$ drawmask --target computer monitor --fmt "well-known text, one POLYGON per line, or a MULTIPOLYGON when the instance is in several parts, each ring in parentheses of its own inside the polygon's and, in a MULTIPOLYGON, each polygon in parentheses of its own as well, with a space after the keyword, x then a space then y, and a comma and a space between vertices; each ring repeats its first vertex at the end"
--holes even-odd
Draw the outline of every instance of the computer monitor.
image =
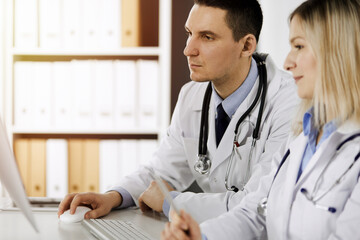
POLYGON ((6 189, 10 196, 14 202, 19 208, 35 230, 37 233, 38 230, 33 214, 31 210, 29 201, 26 194, 18 169, 13 152, 11 150, 10 146, 5 129, 0 118, 0 179, 2 184, 6 189))

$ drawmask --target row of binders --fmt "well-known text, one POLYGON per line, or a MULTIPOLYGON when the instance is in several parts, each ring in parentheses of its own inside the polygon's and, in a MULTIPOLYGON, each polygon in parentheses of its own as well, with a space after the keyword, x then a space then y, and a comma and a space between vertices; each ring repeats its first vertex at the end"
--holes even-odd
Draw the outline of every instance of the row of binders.
POLYGON ((38 131, 60 130, 75 132, 81 130, 90 131, 94 130, 105 131, 123 131, 128 132, 139 130, 157 131, 159 116, 159 68, 157 60, 114 60, 74 60, 67 62, 35 62, 19 61, 14 63, 14 126, 19 129, 38 131))
POLYGON ((140 164, 147 162, 152 156, 157 147, 157 140, 110 140, 88 139, 58 139, 25 138, 14 140, 14 149, 15 155, 23 182, 28 196, 37 197, 63 198, 66 194, 74 192, 104 192, 110 189, 122 177, 136 170, 140 164))
POLYGON ((140 42, 140 0, 15 0, 15 22, 14 26, 15 32, 15 39, 14 43, 16 48, 29 48, 56 49, 104 49, 113 50, 122 47, 139 46, 140 42))

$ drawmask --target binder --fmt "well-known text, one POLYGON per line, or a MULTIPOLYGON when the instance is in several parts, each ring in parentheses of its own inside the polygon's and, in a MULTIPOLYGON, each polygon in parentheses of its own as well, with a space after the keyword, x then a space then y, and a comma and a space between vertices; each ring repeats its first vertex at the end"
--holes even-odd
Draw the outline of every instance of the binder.
POLYGON ((31 161, 30 168, 31 175, 30 184, 30 193, 29 195, 33 197, 45 197, 46 195, 46 184, 45 180, 46 162, 46 140, 44 139, 31 139, 30 142, 30 157, 31 161))
MULTIPOLYGON (((62 43, 65 49, 78 50, 81 46, 80 26, 82 16, 81 5, 80 6, 81 0, 62 0, 62 18, 63 24, 62 29, 62 43)), ((25 1, 27 0, 22 0, 25 1)))
POLYGON ((69 139, 68 142, 68 149, 69 153, 68 154, 69 158, 68 165, 68 172, 69 180, 68 178, 69 188, 68 186, 69 193, 79 192, 83 192, 86 190, 83 186, 83 171, 84 173, 83 166, 83 144, 81 139, 69 139))
POLYGON ((61 18, 60 20, 61 15, 60 0, 39 0, 39 10, 40 8, 39 20, 40 30, 39 28, 40 38, 40 48, 50 48, 54 49, 56 48, 60 48, 61 44, 61 18))
POLYGON ((73 93, 74 85, 72 81, 71 72, 71 67, 70 62, 53 62, 53 83, 52 87, 53 87, 54 98, 53 113, 52 111, 53 116, 54 128, 59 129, 72 129, 72 115, 73 97, 73 93))
POLYGON ((106 130, 114 129, 114 101, 115 103, 114 96, 114 78, 113 61, 95 61, 95 88, 94 86, 95 93, 95 126, 97 129, 106 130))
POLYGON ((120 177, 123 177, 128 175, 134 172, 138 168, 139 164, 137 152, 137 140, 120 140, 119 143, 119 147, 120 163, 121 173, 120 177))
POLYGON ((99 30, 100 41, 99 47, 102 49, 111 49, 109 50, 118 49, 121 47, 121 0, 107 0, 105 1, 101 1, 100 5, 101 13, 101 22, 99 30))
POLYGON ((115 87, 116 91, 115 100, 115 120, 116 124, 115 128, 118 130, 122 130, 135 128, 137 125, 136 113, 137 109, 137 96, 136 91, 137 87, 136 76, 136 65, 135 61, 123 61, 125 60, 120 61, 118 60, 114 62, 115 76, 115 87))
POLYGON ((14 95, 14 125, 17 127, 22 127, 26 128, 32 125, 32 121, 33 111, 32 107, 33 95, 33 84, 35 76, 35 63, 31 62, 24 62, 18 61, 14 63, 14 90, 15 88, 14 95))
POLYGON ((52 62, 37 62, 35 65, 35 77, 33 80, 33 93, 32 91, 34 101, 32 102, 33 106, 32 126, 39 129, 48 129, 51 125, 51 116, 52 96, 51 92, 52 88, 51 86, 52 80, 52 62))
POLYGON ((77 129, 90 129, 93 125, 93 83, 94 69, 92 60, 87 61, 71 60, 72 70, 72 83, 74 87, 74 91, 73 114, 73 126, 77 129))
POLYGON ((139 164, 144 164, 150 161, 153 157, 153 155, 158 146, 158 142, 157 140, 149 139, 141 139, 143 140, 138 140, 138 152, 139 158, 138 156, 139 162, 139 164))
POLYGON ((84 144, 83 167, 84 187, 84 191, 89 192, 99 192, 99 140, 97 139, 85 139, 83 143, 84 144))
POLYGON ((122 25, 121 27, 122 35, 121 33, 122 45, 124 47, 133 47, 140 46, 140 0, 122 0, 121 15, 121 21, 122 25))
POLYGON ((38 15, 37 8, 37 0, 15 0, 15 6, 14 4, 15 10, 15 48, 34 48, 38 47, 38 32, 37 13, 38 15))
POLYGON ((99 192, 103 193, 110 189, 120 178, 120 171, 121 171, 120 167, 118 149, 118 140, 100 140, 99 145, 99 192))
POLYGON ((46 196, 53 198, 63 198, 68 192, 68 147, 66 139, 48 139, 46 142, 46 196))
POLYGON ((30 188, 31 175, 31 171, 30 164, 31 164, 30 159, 30 147, 29 140, 27 139, 15 139, 14 142, 14 153, 22 180, 23 183, 28 197, 31 193, 30 188))
POLYGON ((139 83, 139 96, 138 94, 139 102, 138 112, 139 118, 139 124, 140 128, 152 130, 156 130, 158 126, 159 112, 159 77, 158 62, 155 60, 137 60, 137 68, 139 83))
MULTIPOLYGON (((101 26, 99 24, 100 16, 99 12, 100 2, 102 0, 87 0, 82 2, 82 26, 81 31, 82 37, 82 42, 81 47, 82 47, 86 49, 94 49, 99 47, 99 31, 101 26)), ((106 0, 103 2, 107 1, 109 0, 106 0)))

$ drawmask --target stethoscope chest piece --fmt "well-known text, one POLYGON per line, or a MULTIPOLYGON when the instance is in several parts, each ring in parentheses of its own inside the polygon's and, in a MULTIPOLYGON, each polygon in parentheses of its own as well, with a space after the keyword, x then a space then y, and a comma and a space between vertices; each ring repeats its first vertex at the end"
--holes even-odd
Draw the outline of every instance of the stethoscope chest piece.
POLYGON ((200 155, 199 153, 198 158, 198 160, 196 162, 194 166, 195 171, 203 175, 208 174, 210 171, 211 166, 211 162, 209 158, 208 159, 206 155, 200 155))
POLYGON ((266 217, 267 213, 267 204, 268 198, 266 197, 264 198, 258 203, 257 210, 258 214, 262 216, 266 217))

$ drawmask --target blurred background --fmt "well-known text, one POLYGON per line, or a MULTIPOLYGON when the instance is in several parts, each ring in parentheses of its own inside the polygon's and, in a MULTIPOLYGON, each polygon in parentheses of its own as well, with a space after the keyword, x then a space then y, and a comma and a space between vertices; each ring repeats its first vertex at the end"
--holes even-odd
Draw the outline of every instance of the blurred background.
MULTIPOLYGON (((147 161, 157 146, 169 123, 181 87, 190 80, 188 67, 183 52, 186 40, 184 25, 189 12, 193 4, 192 0, 1 0, 0 7, 0 115, 6 127, 10 143, 14 150, 25 187, 29 196, 61 197, 71 191, 91 191, 102 192, 115 183, 118 178, 134 170, 139 164, 147 161)), ((281 69, 289 49, 288 38, 288 15, 303 0, 260 0, 264 16, 264 23, 257 51, 269 53, 281 69)))

